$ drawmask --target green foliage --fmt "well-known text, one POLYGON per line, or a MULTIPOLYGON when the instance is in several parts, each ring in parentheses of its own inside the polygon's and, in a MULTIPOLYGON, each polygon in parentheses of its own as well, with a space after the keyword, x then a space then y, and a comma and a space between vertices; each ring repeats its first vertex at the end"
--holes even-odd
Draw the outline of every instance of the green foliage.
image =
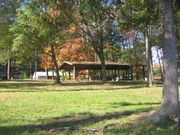
POLYGON ((34 57, 35 50, 41 51, 43 49, 40 46, 42 41, 40 36, 38 36, 38 31, 37 29, 33 27, 32 20, 33 16, 31 14, 29 10, 23 9, 18 9, 17 18, 16 22, 11 26, 11 31, 14 33, 15 37, 13 44, 12 50, 20 57, 23 58, 20 60, 28 59, 34 57))
POLYGON ((23 72, 20 76, 20 79, 27 79, 28 77, 28 73, 27 72, 23 72))
POLYGON ((138 30, 145 31, 146 28, 147 30, 148 25, 155 25, 159 23, 159 15, 157 1, 155 0, 147 0, 149 1, 143 0, 128 0, 130 1, 125 1, 125 2, 121 9, 121 14, 120 14, 123 19, 122 18, 122 22, 120 19, 120 27, 121 27, 126 30, 131 30, 133 29, 138 30))
POLYGON ((20 4, 16 1, 12 0, 4 0, 0 1, 0 61, 1 65, 3 62, 4 64, 8 61, 7 60, 13 57, 13 54, 11 50, 12 45, 13 41, 13 35, 10 31, 9 28, 12 23, 13 23, 16 12, 16 10, 19 5, 20 4))
POLYGON ((15 37, 13 47, 13 51, 17 52, 22 58, 27 59, 34 57, 35 50, 36 51, 40 52, 38 53, 43 53, 44 48, 48 46, 49 45, 53 45, 59 47, 66 41, 68 35, 66 31, 72 22, 72 20, 70 20, 70 13, 69 11, 67 15, 67 4, 63 2, 63 7, 57 0, 51 1, 31 0, 31 1, 23 3, 24 8, 22 8, 18 9, 16 22, 12 25, 11 30, 14 33, 15 37))

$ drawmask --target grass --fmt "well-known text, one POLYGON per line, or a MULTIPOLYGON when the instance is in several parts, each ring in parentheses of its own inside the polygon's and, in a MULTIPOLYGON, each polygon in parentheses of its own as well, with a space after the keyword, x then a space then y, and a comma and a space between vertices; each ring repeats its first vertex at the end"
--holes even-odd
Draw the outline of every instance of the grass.
POLYGON ((45 127, 54 128, 70 126, 75 127, 84 127, 97 128, 107 124, 116 123, 122 123, 124 126, 114 127, 109 127, 105 132, 105 134, 134 134, 142 135, 147 134, 176 134, 180 133, 178 129, 173 132, 167 128, 174 123, 170 121, 159 125, 153 123, 139 124, 137 125, 133 124, 135 119, 149 114, 160 105, 162 89, 160 85, 153 88, 147 88, 145 83, 141 82, 126 82, 102 84, 98 82, 88 83, 84 82, 78 83, 73 83, 67 82, 60 85, 54 85, 52 81, 43 81, 21 80, 15 80, 13 81, 0 81, 0 135, 27 135, 31 134, 40 135, 49 135, 84 134, 102 134, 100 133, 94 133, 86 131, 62 131, 52 132, 43 128, 39 128, 38 124, 45 127))

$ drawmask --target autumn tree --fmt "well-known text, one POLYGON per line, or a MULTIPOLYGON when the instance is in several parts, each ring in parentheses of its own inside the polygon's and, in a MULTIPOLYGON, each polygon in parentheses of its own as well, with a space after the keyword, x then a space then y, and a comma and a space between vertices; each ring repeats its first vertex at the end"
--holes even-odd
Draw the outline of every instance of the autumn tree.
MULTIPOLYGON (((66 30, 70 25, 71 21, 71 17, 72 11, 70 12, 69 10, 71 6, 72 5, 68 3, 63 0, 60 1, 56 0, 51 1, 45 0, 46 1, 36 0, 32 0, 27 2, 23 3, 24 8, 23 8, 18 17, 17 20, 20 20, 23 18, 26 18, 19 23, 20 26, 22 22, 25 29, 21 30, 24 32, 17 34, 15 41, 22 37, 20 36, 27 37, 27 32, 28 34, 28 41, 30 41, 30 44, 35 46, 34 47, 37 49, 39 49, 43 50, 43 48, 48 47, 50 48, 48 52, 44 52, 52 58, 53 63, 55 67, 56 76, 55 83, 60 83, 59 68, 58 62, 57 61, 57 57, 55 51, 57 49, 61 49, 62 45, 66 40, 67 36, 66 30), (26 31, 27 28, 30 28, 29 31, 26 31), (35 34, 32 34, 32 31, 34 31, 35 34)), ((19 30, 18 27, 15 31, 15 32, 19 30)), ((17 24, 18 26, 18 21, 17 22, 16 20, 17 24)))
POLYGON ((59 56, 58 56, 60 61, 62 62, 65 61, 80 61, 78 62, 83 61, 94 61, 94 55, 92 51, 91 47, 88 46, 83 44, 83 39, 81 38, 76 38, 74 39, 70 39, 66 41, 67 42, 63 44, 64 46, 60 51, 59 56))

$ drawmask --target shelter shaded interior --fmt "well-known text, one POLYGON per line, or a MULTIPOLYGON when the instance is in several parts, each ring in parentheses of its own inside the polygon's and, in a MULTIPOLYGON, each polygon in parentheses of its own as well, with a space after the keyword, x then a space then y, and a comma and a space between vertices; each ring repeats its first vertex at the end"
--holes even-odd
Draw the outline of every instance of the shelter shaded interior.
MULTIPOLYGON (((101 69, 102 69, 101 64, 100 62, 72 62, 66 61, 62 63, 62 65, 58 68, 61 70, 68 71, 69 73, 69 78, 73 79, 74 80, 85 78, 89 80, 102 80, 102 76, 101 69)), ((137 65, 131 66, 133 65, 125 64, 114 63, 110 62, 112 63, 106 63, 106 69, 107 79, 110 80, 133 80, 134 73, 133 72, 133 67, 137 70, 141 69, 142 73, 143 79, 145 79, 145 76, 144 65, 137 65), (142 68, 139 68, 140 66, 142 68)), ((140 73, 139 71, 137 72, 136 70, 136 79, 140 79, 140 73)))

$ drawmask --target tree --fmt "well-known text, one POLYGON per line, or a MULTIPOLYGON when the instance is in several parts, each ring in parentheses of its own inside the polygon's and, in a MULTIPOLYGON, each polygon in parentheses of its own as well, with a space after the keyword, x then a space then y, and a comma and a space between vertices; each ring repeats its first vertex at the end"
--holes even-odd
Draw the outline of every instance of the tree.
POLYGON ((22 45, 25 51, 28 47, 27 45, 31 45, 29 47, 34 48, 36 52, 37 51, 39 50, 43 51, 46 46, 50 48, 48 52, 43 52, 50 56, 54 66, 55 66, 56 78, 54 82, 60 84, 59 67, 57 60, 57 57, 55 51, 57 49, 61 49, 63 43, 65 42, 68 35, 66 32, 67 28, 69 28, 71 23, 72 23, 71 19, 70 15, 71 17, 72 10, 69 11, 71 5, 63 0, 59 1, 60 0, 47 1, 49 0, 40 1, 42 0, 32 0, 27 2, 23 3, 24 8, 19 9, 19 13, 17 19, 17 20, 12 29, 14 29, 14 33, 16 34, 15 45, 16 43, 20 44, 20 47, 17 47, 18 51, 22 49, 22 45), (18 34, 15 33, 18 32, 18 34))
POLYGON ((17 7, 18 9, 19 3, 17 1, 11 0, 4 0, 0 1, 0 42, 0 52, 1 58, 0 63, 3 64, 8 65, 6 66, 7 70, 7 79, 10 79, 11 77, 10 71, 11 65, 11 61, 13 57, 13 53, 12 53, 11 49, 13 42, 13 38, 14 38, 12 33, 11 33, 9 29, 10 25, 14 22, 16 11, 17 7))
POLYGON ((151 50, 152 44, 149 43, 153 42, 151 40, 151 34, 152 36, 151 29, 152 29, 158 24, 158 20, 157 3, 155 0, 127 0, 129 1, 124 1, 124 5, 120 10, 120 25, 125 31, 136 30, 142 33, 143 33, 145 45, 146 60, 147 70, 148 86, 150 87, 152 86, 153 74, 152 69, 151 50))
MULTIPOLYGON (((10 29, 13 34, 14 34, 14 38, 13 42, 12 51, 17 55, 15 56, 22 59, 15 60, 22 65, 29 64, 29 69, 28 73, 30 74, 30 77, 32 77, 32 68, 34 65, 34 73, 35 71, 35 74, 38 69, 38 56, 41 51, 42 53, 42 45, 45 43, 43 37, 39 35, 39 31, 38 30, 34 25, 33 21, 35 21, 32 14, 34 12, 32 12, 26 7, 24 8, 20 8, 17 10, 16 21, 12 24, 10 29)), ((35 14, 36 10, 34 13, 35 14)))
POLYGON ((159 0, 159 7, 161 15, 161 22, 163 31, 163 35, 162 39, 163 43, 163 62, 164 70, 163 75, 164 79, 163 86, 163 93, 162 102, 160 107, 152 116, 153 120, 155 120, 166 117, 178 117, 178 119, 180 115, 179 98, 178 88, 177 71, 177 58, 176 39, 176 35, 174 26, 175 26, 174 22, 173 5, 173 0, 159 0))
POLYGON ((83 44, 83 42, 81 38, 74 38, 76 39, 71 39, 67 40, 67 42, 63 44, 64 47, 60 50, 59 57, 59 59, 61 62, 66 61, 80 61, 78 62, 83 61, 94 61, 93 52, 92 54, 92 49, 88 46, 83 44), (69 51, 70 50, 72 51, 69 51))
POLYGON ((164 75, 163 94, 163 99, 161 107, 166 115, 173 116, 178 116, 180 115, 179 100, 178 88, 177 69, 177 57, 176 40, 176 36, 174 26, 175 26, 174 22, 173 9, 173 1, 171 0, 159 0, 159 4, 162 18, 161 17, 161 21, 163 29, 163 57, 164 75))
POLYGON ((77 6, 77 23, 81 29, 82 35, 86 44, 92 46, 99 59, 101 63, 101 68, 102 82, 106 83, 105 82, 107 81, 106 74, 106 69, 104 51, 105 44, 107 41, 107 36, 109 35, 109 31, 111 28, 110 24, 112 19, 110 14, 111 14, 112 5, 109 6, 105 0, 79 0, 79 4, 77 6))

